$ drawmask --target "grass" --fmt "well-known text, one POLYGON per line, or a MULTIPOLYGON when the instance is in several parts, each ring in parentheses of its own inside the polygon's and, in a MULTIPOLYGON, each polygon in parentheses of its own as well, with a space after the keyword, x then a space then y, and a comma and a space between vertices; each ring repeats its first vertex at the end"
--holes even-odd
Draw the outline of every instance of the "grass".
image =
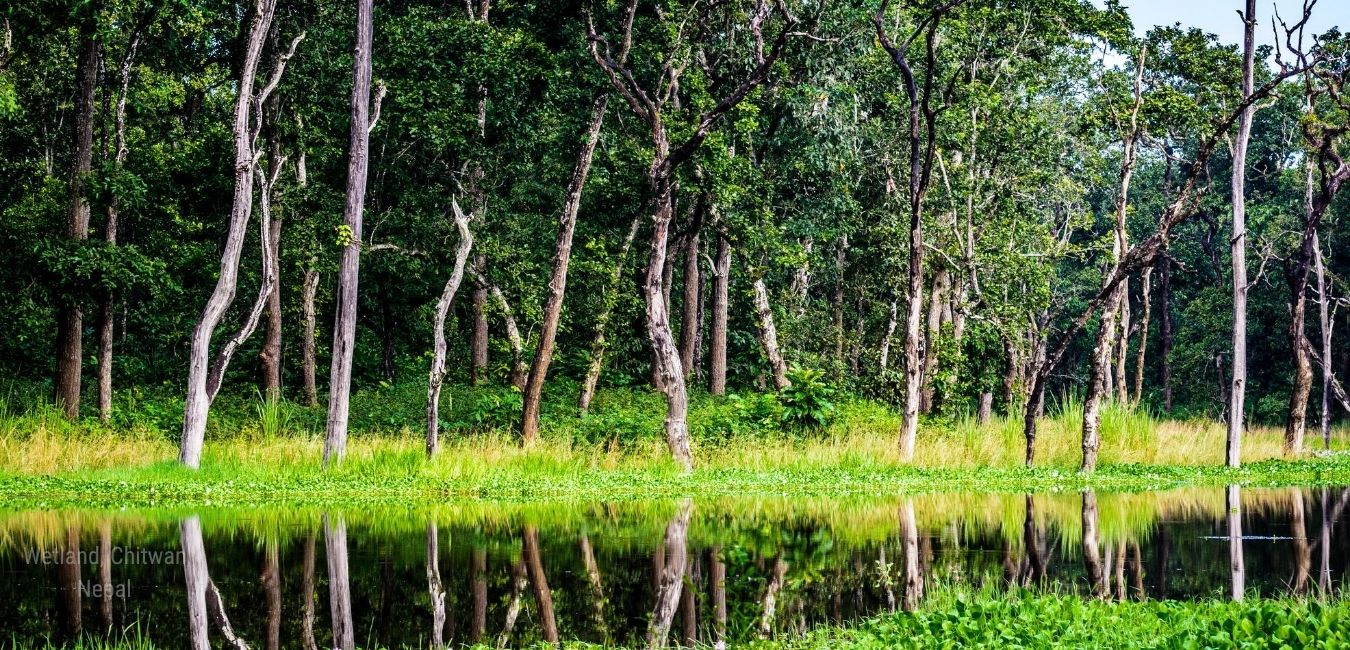
POLYGON ((931 595, 917 612, 886 615, 844 628, 827 628, 814 631, 800 639, 762 642, 747 647, 794 649, 837 648, 861 649, 943 647, 990 648, 1338 648, 1350 647, 1350 602, 1338 598, 1329 602, 1296 599, 1180 602, 1175 601, 1101 602, 1070 594, 1000 593, 966 587, 941 590, 931 595))
POLYGON ((325 473, 320 466, 323 412, 275 399, 217 400, 200 472, 178 468, 172 404, 139 397, 135 418, 106 427, 92 421, 68 422, 50 405, 31 397, 16 406, 13 389, 0 408, 0 505, 102 504, 143 505, 168 501, 190 504, 278 501, 291 503, 432 501, 451 496, 503 498, 620 498, 762 494, 829 495, 970 490, 1005 492, 1094 488, 1138 491, 1196 485, 1350 485, 1350 455, 1340 434, 1334 451, 1283 459, 1281 432, 1257 427, 1244 440, 1245 467, 1236 471, 1218 467, 1224 444, 1223 426, 1208 422, 1163 421, 1146 410, 1110 405, 1104 411, 1100 470, 1089 477, 1078 473, 1080 406, 1064 403, 1040 423, 1038 468, 1022 468, 1021 418, 999 418, 982 425, 968 419, 924 425, 913 462, 902 462, 895 445, 899 419, 895 411, 872 401, 842 400, 827 427, 811 430, 784 428, 780 405, 770 396, 697 397, 690 420, 698 469, 687 476, 671 463, 660 433, 662 411, 659 398, 641 390, 603 391, 590 414, 581 417, 555 396, 546 406, 543 436, 535 445, 523 449, 510 429, 520 402, 511 390, 455 388, 445 420, 450 433, 442 452, 430 462, 423 457, 418 387, 393 387, 357 394, 353 407, 353 435, 345 462, 325 473))

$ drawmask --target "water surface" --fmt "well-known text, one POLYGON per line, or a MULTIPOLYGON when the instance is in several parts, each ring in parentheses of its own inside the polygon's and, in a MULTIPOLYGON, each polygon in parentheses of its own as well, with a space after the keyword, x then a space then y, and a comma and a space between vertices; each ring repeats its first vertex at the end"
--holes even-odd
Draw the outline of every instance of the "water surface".
POLYGON ((674 646, 796 636, 820 625, 838 625, 906 607, 922 607, 926 595, 956 586, 1041 590, 1117 599, 1265 598, 1341 592, 1350 556, 1350 489, 1244 489, 1228 488, 1138 494, 1072 493, 1017 495, 947 494, 876 498, 742 499, 501 504, 458 502, 428 509, 236 509, 112 511, 71 510, 0 512, 0 644, 69 640, 81 635, 131 634, 174 648, 203 633, 218 645, 231 634, 255 648, 329 647, 346 635, 363 647, 458 646, 477 642, 510 647, 554 639, 646 646, 649 634, 674 646))

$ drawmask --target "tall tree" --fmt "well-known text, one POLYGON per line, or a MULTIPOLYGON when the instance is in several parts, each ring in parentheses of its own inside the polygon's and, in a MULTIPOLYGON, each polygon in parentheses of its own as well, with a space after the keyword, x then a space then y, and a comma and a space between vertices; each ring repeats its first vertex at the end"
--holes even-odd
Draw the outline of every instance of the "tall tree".
MULTIPOLYGON (((340 259, 331 369, 329 380, 329 403, 323 458, 325 467, 331 461, 340 462, 345 454, 357 316, 360 251, 369 157, 368 145, 371 126, 371 93, 373 26, 373 0, 357 0, 355 43, 346 198, 343 212, 342 251, 340 259)), ((374 113, 378 120, 378 99, 374 113)))
MULTIPOLYGON (((1229 467, 1238 467, 1241 462, 1241 439, 1245 423, 1245 403, 1247 368, 1247 307, 1248 277, 1246 265, 1247 238, 1245 184, 1248 143, 1250 138, 1255 107, 1248 104, 1239 118, 1238 129, 1233 148, 1232 193, 1233 230, 1231 242, 1233 297, 1232 373, 1227 434, 1226 462, 1229 467)), ((1253 93, 1255 49, 1254 36, 1256 21, 1255 0, 1247 0, 1243 17, 1244 31, 1242 91, 1244 99, 1253 93)))

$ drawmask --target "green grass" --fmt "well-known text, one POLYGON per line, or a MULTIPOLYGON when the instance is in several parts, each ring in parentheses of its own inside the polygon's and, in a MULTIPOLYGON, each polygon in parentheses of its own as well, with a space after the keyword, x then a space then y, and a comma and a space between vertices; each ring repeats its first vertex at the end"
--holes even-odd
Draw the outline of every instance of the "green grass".
POLYGON ((1174 601, 1102 602, 1073 595, 1020 593, 1006 594, 979 593, 969 589, 952 589, 935 595, 916 612, 887 615, 844 628, 825 628, 809 633, 805 638, 781 642, 765 641, 748 647, 793 649, 842 648, 852 649, 958 647, 975 648, 1350 648, 1350 602, 1286 599, 1270 600, 1178 602, 1174 601))
POLYGON ((520 403, 511 389, 451 387, 444 413, 447 439, 443 451, 429 462, 422 454, 420 392, 416 386, 393 386, 359 393, 353 403, 353 431, 346 462, 325 472, 320 466, 324 411, 276 399, 221 397, 213 410, 201 471, 178 468, 174 396, 120 395, 124 409, 110 427, 88 419, 71 424, 33 392, 15 399, 13 389, 0 405, 0 504, 12 507, 65 505, 242 504, 268 502, 305 504, 429 502, 450 497, 509 499, 580 499, 739 495, 835 495, 969 490, 1015 492, 1092 488, 1133 491, 1231 484, 1265 486, 1350 484, 1350 456, 1338 434, 1336 451, 1283 459, 1279 431, 1253 428, 1244 442, 1245 467, 1236 471, 1220 467, 1224 429, 1215 423, 1165 421, 1144 410, 1109 404, 1104 413, 1101 464, 1093 476, 1079 475, 1078 406, 1069 401, 1040 423, 1039 468, 1023 469, 1020 417, 997 418, 982 425, 965 418, 952 423, 929 422, 922 428, 915 459, 903 462, 896 449, 899 416, 891 409, 870 400, 842 399, 824 427, 784 426, 782 406, 773 395, 696 396, 690 418, 697 469, 686 476, 670 461, 661 434, 662 402, 649 391, 620 389, 602 392, 588 415, 577 415, 564 385, 546 403, 542 440, 528 449, 521 448, 512 429, 520 403))

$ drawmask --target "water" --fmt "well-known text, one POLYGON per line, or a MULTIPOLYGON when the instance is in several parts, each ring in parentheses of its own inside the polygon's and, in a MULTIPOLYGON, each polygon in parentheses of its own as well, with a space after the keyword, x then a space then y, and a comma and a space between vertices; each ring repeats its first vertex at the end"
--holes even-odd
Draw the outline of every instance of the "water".
POLYGON ((239 509, 113 511, 31 511, 0 513, 0 644, 66 640, 75 635, 131 634, 170 647, 184 647, 192 632, 189 612, 200 611, 212 641, 220 644, 224 629, 216 613, 222 608, 232 631, 252 647, 333 647, 334 635, 351 634, 359 646, 428 647, 438 627, 446 644, 522 645, 550 638, 643 646, 652 623, 668 625, 671 645, 799 635, 818 625, 842 624, 921 602, 925 596, 960 585, 999 590, 1017 587, 1133 599, 1257 598, 1319 592, 1339 593, 1346 581, 1350 544, 1350 489, 1196 489, 1146 494, 929 495, 865 499, 726 499, 643 502, 493 504, 469 502, 431 508, 239 509), (331 607, 349 602, 350 622, 331 607), (1235 551, 1242 560, 1240 572, 1229 562, 1235 551))

